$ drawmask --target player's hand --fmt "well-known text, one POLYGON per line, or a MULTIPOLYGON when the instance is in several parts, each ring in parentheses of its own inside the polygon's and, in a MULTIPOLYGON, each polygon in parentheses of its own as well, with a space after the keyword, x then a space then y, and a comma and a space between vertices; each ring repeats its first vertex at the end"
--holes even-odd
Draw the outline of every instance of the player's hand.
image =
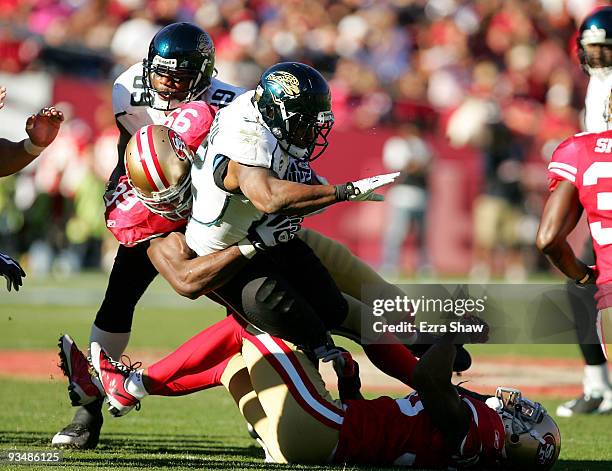
POLYGON ((260 220, 253 223, 249 229, 247 237, 253 246, 259 251, 264 251, 269 248, 288 241, 294 238, 296 233, 300 229, 303 218, 295 216, 291 216, 268 214, 263 216, 260 220))
POLYGON ((2 86, 0 86, 0 108, 1 110, 4 106, 4 100, 6 96, 7 90, 6 92, 6 87, 2 86))
POLYGON ((15 291, 19 291, 19 287, 22 286, 22 278, 26 276, 25 272, 19 264, 19 263, 7 255, 0 253, 0 274, 6 278, 7 282, 7 288, 10 293, 11 287, 15 287, 15 291))
POLYGON ((336 196, 339 201, 384 201, 384 196, 374 192, 374 190, 386 185, 393 183, 400 174, 400 172, 395 172, 393 173, 385 174, 367 178, 354 182, 347 182, 345 185, 336 185, 336 196))
POLYGON ((56 137, 59 131, 61 125, 64 120, 64 116, 62 112, 53 107, 47 107, 42 109, 36 114, 31 115, 26 122, 26 131, 33 145, 40 147, 46 147, 52 143, 56 137))
POLYGON ((455 338, 454 343, 467 344, 488 343, 490 328, 487 322, 482 318, 472 314, 466 314, 460 318, 460 323, 465 329, 465 331, 459 332, 455 338))

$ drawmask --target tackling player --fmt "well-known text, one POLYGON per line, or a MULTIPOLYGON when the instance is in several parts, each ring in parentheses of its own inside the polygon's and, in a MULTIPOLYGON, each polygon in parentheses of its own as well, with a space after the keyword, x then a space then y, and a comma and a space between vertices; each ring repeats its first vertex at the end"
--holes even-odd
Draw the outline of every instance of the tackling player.
MULTIPOLYGON (((14 142, 4 138, 0 138, 0 177, 12 175, 25 167, 43 152, 45 148, 53 142, 57 135, 64 118, 63 113, 53 107, 46 107, 26 119, 25 128, 28 138, 18 142, 14 142)), ((0 275, 6 278, 8 292, 13 288, 18 291, 26 274, 18 262, 6 254, 0 253, 0 275)), ((6 87, 0 87, 0 110, 4 105, 4 99, 6 95, 6 87)))
MULTIPOLYGON (((573 283, 569 282, 568 289, 576 323, 580 349, 585 361, 583 376, 583 394, 577 398, 559 405, 556 412, 558 416, 569 417, 576 414, 605 413, 612 411, 612 386, 609 381, 607 361, 600 345, 592 340, 595 336, 594 328, 597 311, 594 298, 596 290, 595 286, 579 288, 573 283)), ((589 80, 585 102, 585 115, 584 120, 585 130, 589 132, 601 132, 608 129, 606 106, 606 100, 612 86, 612 7, 603 7, 587 16, 579 29, 577 40, 577 49, 581 65, 589 80)), ((592 241, 589 239, 582 251, 581 258, 589 264, 595 264, 592 241)))
MULTIPOLYGON (((412 376, 416 392, 399 399, 384 397, 365 401, 359 392, 360 384, 357 365, 347 353, 337 358, 334 365, 339 377, 340 401, 333 400, 314 364, 295 346, 228 317, 198 335, 200 344, 216 344, 217 359, 210 358, 209 375, 219 377, 233 397, 244 417, 262 440, 268 461, 280 463, 324 463, 441 468, 467 467, 517 469, 550 469, 558 458, 561 444, 558 427, 542 406, 523 398, 518 390, 498 387, 495 398, 457 389, 451 382, 455 350, 453 334, 444 335, 413 367, 412 376)), ((158 381, 155 364, 145 370, 135 371, 109 357, 95 342, 92 346, 93 365, 118 415, 128 413, 139 401, 127 404, 126 399, 167 392, 181 394, 180 386, 190 384, 190 374, 158 381)), ((184 355, 185 362, 192 363, 191 357, 184 355)), ((177 355, 190 341, 171 355, 177 355)))
MULTIPOLYGON (((110 178, 105 196, 107 208, 107 224, 119 237, 120 242, 104 298, 91 329, 91 340, 99 343, 116 355, 120 355, 128 344, 135 305, 157 274, 146 254, 148 238, 185 227, 186 220, 170 221, 161 216, 134 207, 135 197, 125 178, 124 157, 125 148, 133 133, 146 124, 167 123, 179 131, 188 131, 194 117, 192 110, 170 115, 181 104, 198 99, 218 107, 224 106, 244 90, 214 79, 214 46, 209 35, 195 25, 184 23, 173 23, 160 30, 151 41, 147 58, 131 67, 118 77, 113 86, 113 106, 120 135, 118 146, 118 163, 110 178), (137 232, 122 231, 122 224, 139 227, 137 232)), ((72 422, 53 437, 52 445, 80 448, 96 448, 102 423, 101 401, 96 401, 78 409, 72 422)), ((75 367, 70 365, 69 372, 75 371, 75 367)))

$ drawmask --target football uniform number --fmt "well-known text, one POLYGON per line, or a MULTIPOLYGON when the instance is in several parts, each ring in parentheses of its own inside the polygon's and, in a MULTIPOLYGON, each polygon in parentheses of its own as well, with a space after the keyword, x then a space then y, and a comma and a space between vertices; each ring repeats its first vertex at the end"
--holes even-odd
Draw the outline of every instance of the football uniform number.
POLYGON ((120 182, 109 196, 105 196, 106 207, 110 207, 117 201, 119 197, 123 196, 123 200, 117 203, 116 202, 116 207, 121 210, 126 212, 130 210, 138 201, 136 194, 133 188, 129 187, 124 182, 120 182))
POLYGON ((199 115, 196 109, 188 108, 183 110, 182 110, 177 114, 172 113, 167 119, 165 125, 171 128, 180 134, 185 134, 190 128, 192 123, 192 119, 197 118, 199 115))
POLYGON ((210 99, 210 103, 219 107, 223 107, 227 105, 235 98, 236 94, 235 92, 229 90, 217 89, 212 95, 210 99))
POLYGON ((134 76, 133 86, 134 90, 131 95, 131 106, 146 106, 147 104, 145 97, 143 76, 134 76))
MULTIPOLYGON (((612 162, 593 162, 583 174, 583 186, 589 186, 596 185, 599 179, 608 178, 612 178, 612 162)), ((590 221, 589 225, 593 239, 601 246, 612 244, 612 227, 604 228, 601 221, 590 221)), ((612 192, 598 192, 596 196, 597 198, 597 209, 600 211, 607 211, 612 210, 612 192)))

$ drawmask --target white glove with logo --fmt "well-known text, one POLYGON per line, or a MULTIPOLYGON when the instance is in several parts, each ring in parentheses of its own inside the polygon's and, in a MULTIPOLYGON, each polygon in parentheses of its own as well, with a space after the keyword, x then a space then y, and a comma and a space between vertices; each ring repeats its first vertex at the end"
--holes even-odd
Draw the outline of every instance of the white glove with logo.
POLYGON ((249 229, 247 237, 256 250, 263 251, 280 243, 287 242, 295 237, 295 235, 300 228, 303 218, 296 216, 277 215, 273 214, 268 214, 263 216, 260 220, 252 224, 249 229))
POLYGON ((373 192, 375 190, 386 185, 393 183, 400 174, 400 172, 395 172, 393 173, 380 175, 364 179, 354 182, 348 182, 342 185, 336 185, 336 196, 339 201, 384 201, 384 196, 373 192))

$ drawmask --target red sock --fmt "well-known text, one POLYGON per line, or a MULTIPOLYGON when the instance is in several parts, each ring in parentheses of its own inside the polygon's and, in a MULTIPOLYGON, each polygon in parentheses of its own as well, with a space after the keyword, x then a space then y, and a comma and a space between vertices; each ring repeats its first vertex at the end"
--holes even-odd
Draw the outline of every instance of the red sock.
POLYGON ((384 373, 401 381, 405 384, 412 387, 412 373, 418 360, 406 346, 400 342, 396 336, 387 332, 380 337, 376 343, 363 345, 364 352, 373 364, 384 373))
POLYGON ((168 396, 178 396, 187 395, 202 390, 221 385, 221 377, 228 363, 231 358, 227 358, 217 365, 207 370, 198 373, 186 375, 169 381, 165 383, 154 383, 154 392, 151 392, 152 395, 168 396))
POLYGON ((186 394, 186 390, 195 391, 218 385, 220 376, 218 369, 224 363, 241 350, 243 328, 231 315, 193 337, 169 355, 152 365, 147 370, 148 383, 147 387, 149 394, 168 395, 163 393, 183 391, 182 394, 186 394))

